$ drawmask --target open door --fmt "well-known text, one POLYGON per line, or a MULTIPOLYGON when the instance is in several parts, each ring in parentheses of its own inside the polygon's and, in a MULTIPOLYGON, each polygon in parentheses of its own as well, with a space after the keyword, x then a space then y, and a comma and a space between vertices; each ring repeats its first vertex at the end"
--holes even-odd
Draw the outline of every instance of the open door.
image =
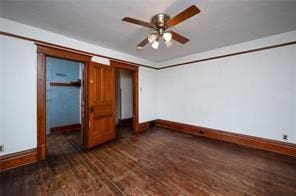
POLYGON ((88 126, 86 130, 86 136, 84 141, 84 145, 88 148, 90 148, 115 138, 115 74, 115 69, 112 67, 103 65, 96 63, 91 62, 89 65, 89 68, 87 72, 88 98, 87 105, 88 110, 85 111, 86 115, 88 118, 88 126))

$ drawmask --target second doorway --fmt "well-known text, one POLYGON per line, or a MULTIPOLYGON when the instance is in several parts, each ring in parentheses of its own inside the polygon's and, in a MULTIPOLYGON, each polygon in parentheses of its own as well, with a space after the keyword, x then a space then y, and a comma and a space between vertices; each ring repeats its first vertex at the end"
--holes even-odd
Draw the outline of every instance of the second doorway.
POLYGON ((134 110, 133 105, 133 71, 124 69, 121 69, 117 68, 116 71, 116 119, 115 117, 116 123, 116 130, 118 135, 126 133, 131 134, 133 131, 133 122, 134 118, 133 113, 134 110))

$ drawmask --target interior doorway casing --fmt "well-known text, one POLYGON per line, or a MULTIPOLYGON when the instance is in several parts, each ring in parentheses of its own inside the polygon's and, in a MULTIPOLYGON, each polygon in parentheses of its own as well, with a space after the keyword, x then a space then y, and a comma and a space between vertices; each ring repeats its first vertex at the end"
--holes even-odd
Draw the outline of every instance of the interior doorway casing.
MULTIPOLYGON (((36 43, 37 47, 37 160, 44 160, 46 157, 46 57, 53 57, 80 62, 84 64, 84 70, 82 83, 83 87, 83 93, 82 98, 84 101, 84 107, 83 109, 85 114, 82 120, 82 144, 84 144, 85 137, 88 127, 88 119, 87 112, 89 108, 87 108, 88 104, 88 88, 86 84, 88 77, 89 65, 91 61, 91 56, 82 53, 78 51, 72 50, 66 50, 62 48, 58 48, 54 46, 39 44, 41 43, 36 43)), ((138 110, 139 112, 138 101, 138 66, 136 66, 121 62, 111 60, 111 67, 133 71, 133 131, 138 133, 139 127, 139 117, 138 110)))
MULTIPOLYGON (((81 62, 84 64, 84 71, 82 83, 84 83, 84 80, 87 80, 86 75, 88 65, 91 59, 91 56, 80 54, 51 47, 37 44, 37 159, 42 160, 46 158, 46 57, 52 57, 81 62)), ((86 85, 84 85, 82 99, 87 102, 87 92, 86 85)), ((82 130, 86 129, 86 117, 82 121, 82 130)), ((87 108, 83 108, 84 111, 87 108)))
POLYGON ((139 128, 139 117, 138 110, 139 112, 138 99, 138 66, 135 66, 127 64, 121 62, 113 61, 111 59, 111 67, 113 67, 117 69, 120 69, 132 71, 133 75, 133 132, 138 132, 139 128))

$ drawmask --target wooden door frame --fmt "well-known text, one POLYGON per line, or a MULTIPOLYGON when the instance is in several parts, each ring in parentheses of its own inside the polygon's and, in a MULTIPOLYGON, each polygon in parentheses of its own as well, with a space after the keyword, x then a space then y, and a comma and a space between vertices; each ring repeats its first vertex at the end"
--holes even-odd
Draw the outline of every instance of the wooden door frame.
MULTIPOLYGON (((84 72, 83 77, 86 82, 87 78, 88 65, 91 60, 91 56, 86 55, 70 51, 44 45, 40 44, 36 44, 37 46, 37 160, 44 160, 46 157, 46 57, 52 57, 81 62, 84 63, 84 72)), ((87 85, 83 85, 83 99, 86 103, 87 100, 87 85)), ((85 117, 82 123, 83 131, 86 131, 87 126, 85 126, 87 117, 85 117)), ((84 106, 86 106, 85 102, 84 106)))
POLYGON ((110 60, 110 66, 115 68, 116 69, 121 69, 128 70, 133 72, 133 132, 135 133, 139 131, 139 100, 138 91, 139 87, 138 80, 138 66, 131 65, 120 62, 110 60))
MULTIPOLYGON (((83 98, 85 102, 84 105, 85 106, 84 111, 88 110, 87 106, 88 104, 88 85, 85 84, 85 81, 88 81, 88 75, 89 65, 92 56, 69 50, 52 46, 41 44, 36 43, 37 47, 37 160, 44 160, 46 157, 46 57, 54 57, 69 60, 78 61, 84 63, 84 71, 83 75, 84 79, 83 98)), ((129 70, 133 72, 133 131, 138 133, 139 129, 139 111, 138 88, 139 88, 138 81, 138 66, 128 64, 121 62, 110 60, 110 66, 116 68, 129 70)), ((85 117, 82 123, 83 131, 87 133, 88 126, 84 126, 88 124, 87 119, 88 119, 87 112, 85 112, 85 117)), ((86 140, 83 137, 82 140, 86 140)), ((86 134, 83 135, 86 136, 86 134)))

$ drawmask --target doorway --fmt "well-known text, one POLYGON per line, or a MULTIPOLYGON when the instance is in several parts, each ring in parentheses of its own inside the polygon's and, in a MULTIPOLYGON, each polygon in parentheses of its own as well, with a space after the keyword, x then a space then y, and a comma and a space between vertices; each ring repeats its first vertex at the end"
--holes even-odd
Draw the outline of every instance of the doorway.
MULTIPOLYGON (((80 112, 81 116, 81 143, 83 147, 90 148, 100 143, 100 139, 104 140, 103 142, 112 137, 114 132, 110 132, 111 128, 115 126, 115 69, 122 69, 132 71, 133 79, 133 132, 139 131, 138 112, 138 66, 133 65, 126 63, 111 60, 109 66, 91 62, 91 58, 93 54, 77 51, 67 48, 52 46, 46 44, 38 43, 37 46, 37 160, 44 160, 46 157, 46 130, 47 126, 46 119, 47 114, 46 107, 46 73, 47 75, 46 64, 47 58, 49 57, 78 62, 84 65, 82 70, 81 87, 81 108, 80 112)), ((78 84, 80 81, 72 82, 78 84)))
POLYGON ((126 124, 130 125, 131 122, 133 124, 132 125, 130 129, 132 133, 136 133, 136 132, 140 131, 139 126, 139 112, 138 87, 139 83, 138 78, 138 66, 134 66, 126 63, 120 62, 115 61, 111 60, 111 67, 115 68, 116 70, 116 125, 120 124, 120 120, 121 120, 121 124, 126 124), (123 86, 127 86, 125 92, 124 92, 120 92, 120 84, 122 87, 119 77, 123 78, 124 76, 124 81, 125 85, 123 86), (121 106, 125 103, 123 102, 127 102, 129 103, 124 105, 126 106, 121 106), (122 95, 124 93, 126 94, 124 98, 123 99, 122 95), (132 110, 132 115, 131 113, 132 110))
MULTIPOLYGON (((47 45, 37 44, 37 160, 44 160, 46 157, 46 131, 50 132, 50 126, 47 126, 47 84, 48 86, 52 85, 52 87, 60 88, 62 87, 57 85, 75 85, 80 86, 80 100, 81 106, 79 114, 80 118, 81 126, 79 126, 81 131, 81 143, 83 144, 84 133, 86 128, 86 120, 85 116, 86 104, 87 100, 86 93, 87 89, 84 80, 86 80, 86 71, 91 58, 91 56, 75 53, 68 50, 64 50, 55 47, 51 47, 47 45), (72 83, 68 82, 65 84, 60 84, 64 82, 46 81, 48 72, 47 67, 47 61, 51 58, 55 60, 59 59, 59 61, 63 60, 63 62, 74 62, 84 66, 80 70, 81 77, 81 81, 72 81, 72 83)), ((56 77, 65 77, 65 74, 61 73, 57 73, 56 77)), ((66 127, 71 129, 74 127, 66 127)))
POLYGON ((82 115, 82 91, 81 81, 83 81, 83 72, 84 64, 80 62, 64 59, 53 57, 46 57, 45 61, 46 65, 46 134, 56 134, 73 131, 79 132, 81 131, 82 115))
POLYGON ((131 70, 121 69, 116 69, 116 94, 115 92, 116 98, 116 131, 117 135, 122 135, 131 134, 133 129, 133 73, 131 70))

